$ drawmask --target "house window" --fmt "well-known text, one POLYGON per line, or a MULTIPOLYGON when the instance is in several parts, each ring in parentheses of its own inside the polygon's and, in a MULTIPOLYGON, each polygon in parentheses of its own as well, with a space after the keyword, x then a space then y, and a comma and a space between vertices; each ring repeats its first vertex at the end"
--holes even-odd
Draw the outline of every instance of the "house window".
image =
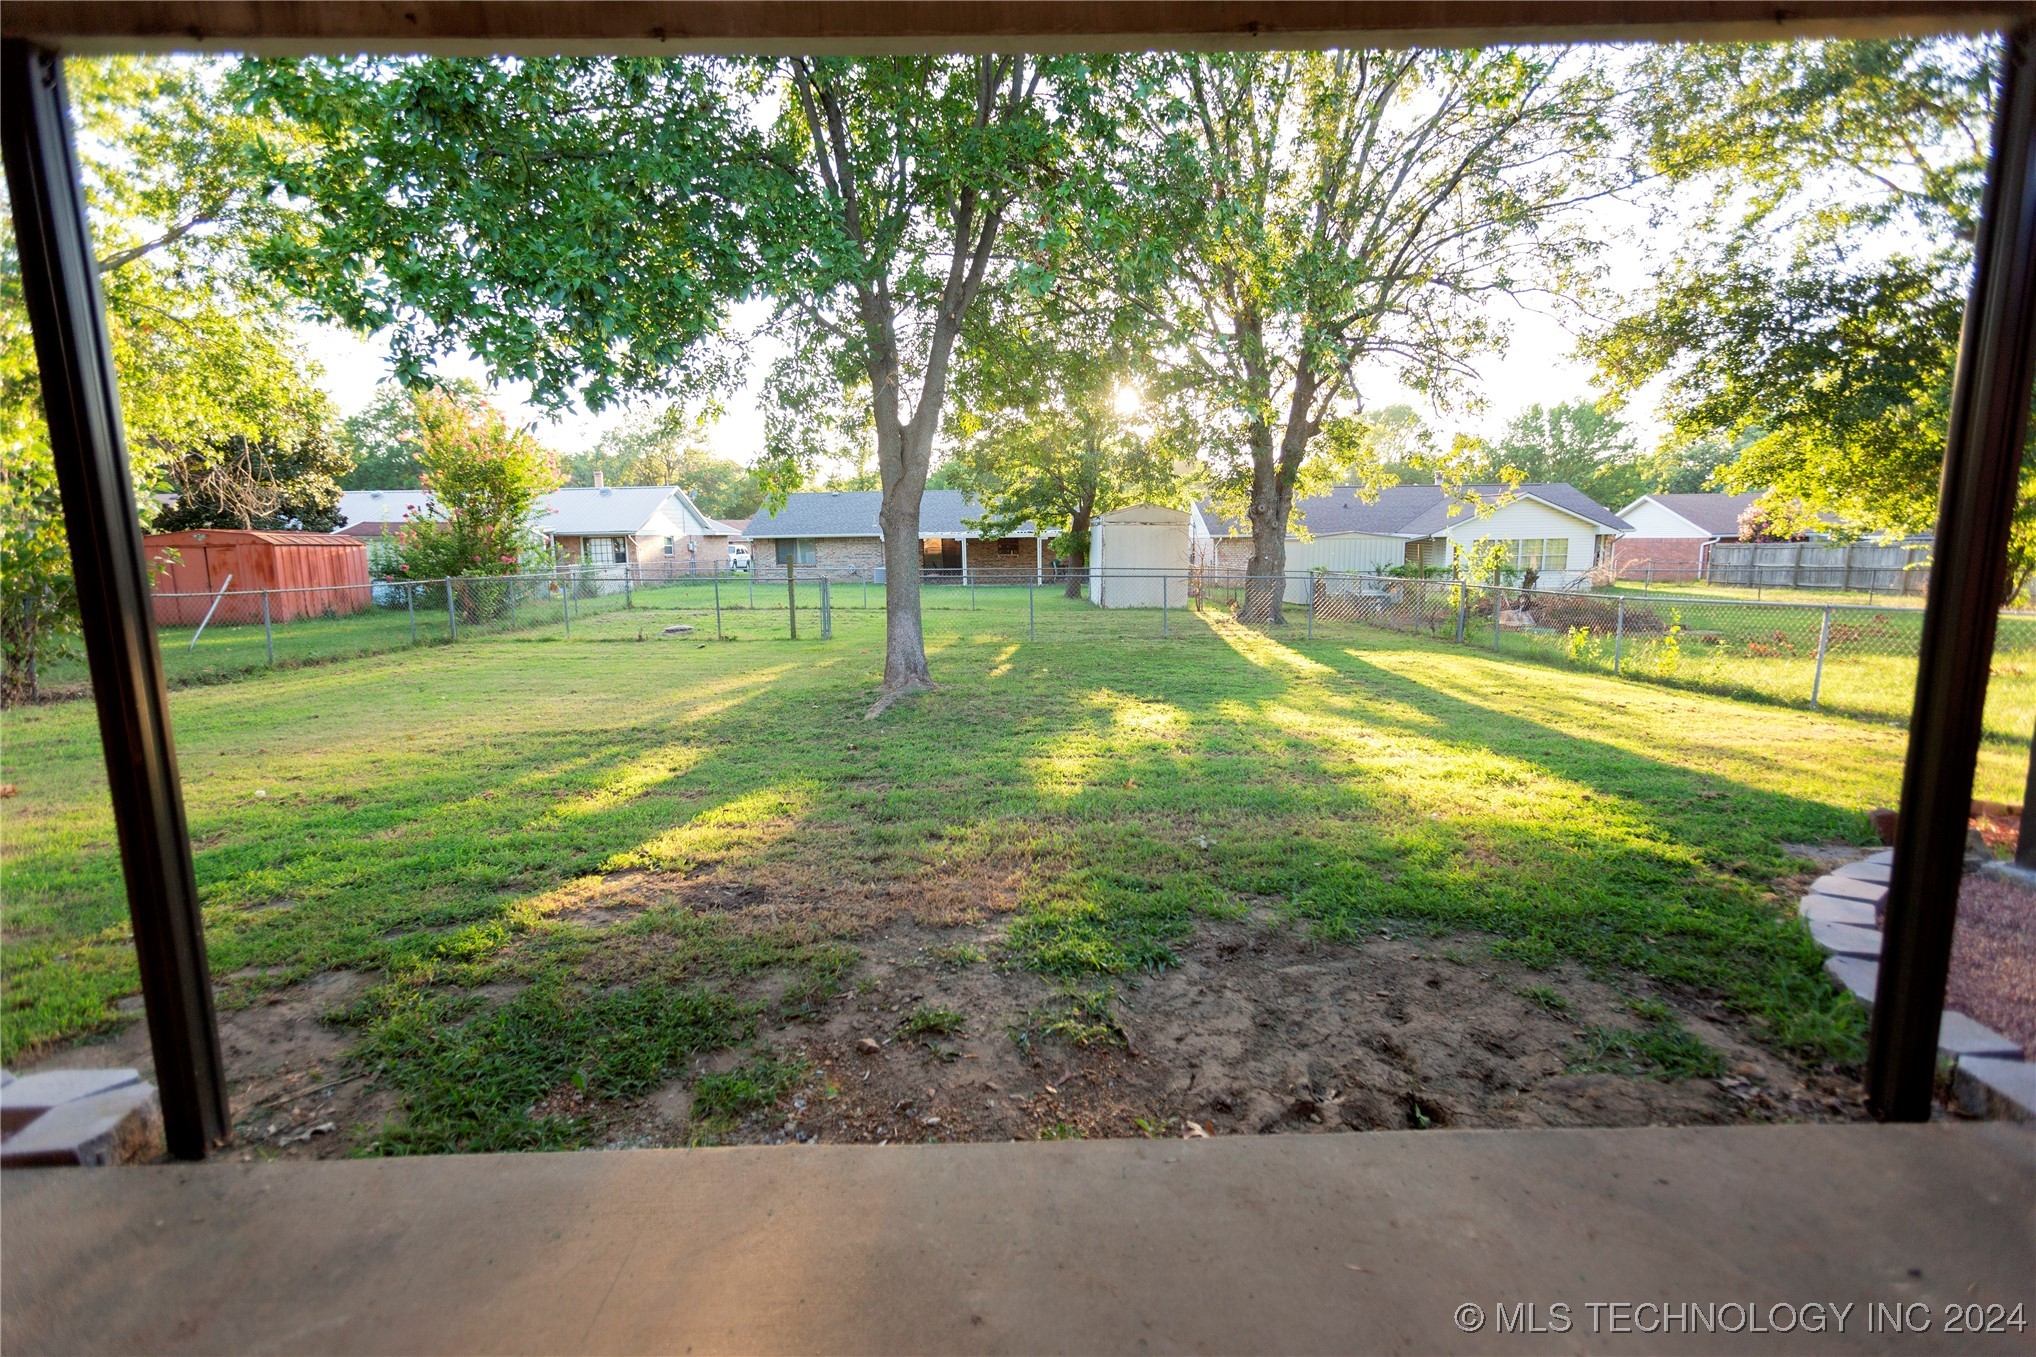
POLYGON ((584 562, 591 566, 600 566, 622 564, 627 558, 626 539, 619 537, 590 537, 584 539, 582 555, 584 562))
POLYGON ((813 539, 776 539, 776 560, 779 565, 814 565, 816 560, 814 543, 813 539))
POLYGON ((1515 568, 1523 571, 1532 570, 1540 572, 1566 570, 1567 564, 1568 538, 1544 538, 1540 539, 1514 539, 1507 542, 1511 563, 1515 568))
POLYGON ((675 540, 669 537, 663 539, 663 555, 670 557, 675 555, 675 540))

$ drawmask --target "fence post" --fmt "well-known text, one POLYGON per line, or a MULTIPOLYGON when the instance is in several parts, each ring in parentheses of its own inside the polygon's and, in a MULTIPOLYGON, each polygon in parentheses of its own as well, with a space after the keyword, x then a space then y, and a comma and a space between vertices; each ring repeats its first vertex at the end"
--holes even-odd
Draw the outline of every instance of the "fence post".
POLYGON ((1169 588, 1170 582, 1169 578, 1162 574, 1162 638, 1168 637, 1168 610, 1169 588))
POLYGON ((625 609, 633 609, 633 598, 632 575, 633 567, 625 560, 624 567, 625 609))
POLYGON ((1455 643, 1460 644, 1464 643, 1466 631, 1468 583, 1460 580, 1456 587, 1458 602, 1455 635, 1455 643))
POLYGON ((796 641, 798 637, 796 613, 796 586, 795 581, 796 561, 786 564, 786 575, 788 595, 788 612, 790 624, 790 639, 796 641))
POLYGON ((1036 640, 1036 601, 1035 597, 1037 584, 1028 585, 1028 641, 1036 640))
POLYGON ((1622 597, 1617 603, 1616 610, 1614 660, 1614 676, 1620 676, 1623 645, 1624 621, 1624 601, 1622 597))
POLYGON ((1312 640, 1314 636, 1317 583, 1311 576, 1308 588, 1307 617, 1307 639, 1312 640))
POLYGON ((970 602, 970 610, 975 610, 977 606, 976 587, 975 578, 972 572, 968 579, 968 583, 970 602))
POLYGON ((409 628, 410 643, 414 646, 417 640, 415 610, 415 589, 413 585, 406 584, 404 591, 409 628))
POLYGON ((821 640, 828 640, 832 638, 831 617, 831 595, 830 582, 824 575, 820 580, 821 640))
POLYGON ((713 581, 713 589, 716 623, 716 630, 717 640, 724 640, 723 629, 722 608, 719 587, 719 580, 718 575, 713 581))
POLYGON ((262 611, 268 666, 273 667, 275 660, 271 622, 270 591, 266 588, 262 592, 262 611))
POLYGON ((564 621, 564 634, 566 639, 570 640, 571 604, 571 598, 568 592, 562 591, 561 595, 562 613, 564 621))
POLYGON ((1823 610, 1814 674, 1810 706, 1812 710, 1818 710, 1821 685, 1821 678, 1829 642, 1832 609, 1828 604, 1823 610))
POLYGON ((448 613, 449 637, 451 641, 457 641, 457 624, 453 585, 450 576, 443 579, 448 613))
POLYGON ((869 592, 870 580, 866 578, 862 581, 863 603, 863 608, 866 612, 869 608, 869 592))
POLYGON ((508 611, 512 625, 512 629, 519 627, 520 623, 516 601, 516 588, 518 576, 505 577, 505 583, 507 595, 508 611))
POLYGON ((1494 635, 1492 648, 1495 654, 1500 652, 1501 626, 1501 616, 1503 609, 1503 594, 1497 582, 1497 578, 1495 573, 1495 581, 1492 587, 1494 618, 1494 635))

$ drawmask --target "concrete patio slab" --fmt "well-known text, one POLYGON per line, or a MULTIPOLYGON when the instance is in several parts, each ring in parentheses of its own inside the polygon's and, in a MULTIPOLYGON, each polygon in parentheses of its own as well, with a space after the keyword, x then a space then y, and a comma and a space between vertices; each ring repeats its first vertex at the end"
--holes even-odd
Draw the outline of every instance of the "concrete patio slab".
MULTIPOLYGON (((896 1148, 816 1146, 22 1172, 5 1175, 4 1346, 8 1353, 1075 1352, 1941 1352, 1942 1332, 1869 1332, 1867 1305, 2036 1302, 2036 1136, 1991 1123, 1366 1134, 896 1148), (1645 1332, 1603 1305, 1751 1303, 1765 1331, 1645 1332), (1776 1305, 1853 1305, 1842 1331, 1777 1331, 1776 1305)), ((1963 1351, 2028 1351, 2023 1335, 1961 1337, 1963 1351)))
POLYGON ((1890 848, 1882 848, 1868 855, 1863 861, 1882 864, 1892 864, 1894 857, 1894 850, 1890 848))
POLYGON ((1892 861, 1886 863, 1864 860, 1846 864, 1834 869, 1830 875, 1842 878, 1864 881, 1869 883, 1886 884, 1891 880, 1892 861))

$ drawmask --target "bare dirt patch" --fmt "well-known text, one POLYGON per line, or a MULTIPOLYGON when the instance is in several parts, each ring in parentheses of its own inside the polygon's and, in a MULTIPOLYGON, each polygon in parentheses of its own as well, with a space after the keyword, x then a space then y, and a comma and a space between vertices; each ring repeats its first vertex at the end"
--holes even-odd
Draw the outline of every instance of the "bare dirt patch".
MULTIPOLYGON (((366 987, 367 979, 353 972, 335 971, 255 996, 245 1007, 220 1006, 219 1025, 235 1139, 227 1152, 253 1158, 340 1158, 371 1139, 397 1110, 396 1098, 350 1069, 345 1056, 353 1038, 326 1020, 326 1015, 350 1002, 366 987)), ((112 1038, 51 1053, 29 1068, 135 1068, 153 1082, 155 1070, 145 1021, 135 1021, 112 1038)))
MULTIPOLYGON (((1116 981, 1106 1006, 1096 984, 1075 985, 965 956, 996 953, 996 930, 891 929, 870 943, 846 990, 813 1017, 761 1033, 758 1044, 810 1065, 810 1076, 790 1095, 714 1138, 748 1144, 820 1139, 869 1143, 1487 1127, 1611 1126, 1854 1119, 1863 1115, 1857 1082, 1832 1072, 1802 1069, 1746 1039, 1719 1006, 1633 984, 1620 991, 1567 965, 1540 972, 1495 957, 1486 938, 1380 938, 1357 946, 1317 941, 1300 928, 1260 921, 1203 924, 1169 971, 1116 981), (1660 1005, 1719 1057, 1714 1075, 1676 1080, 1604 1065, 1602 1033, 1644 1031, 1636 1006, 1660 1005), (927 1023, 959 1030, 912 1032, 927 1023)), ((609 1144, 680 1144, 695 1135, 678 1082, 607 1125, 609 1144)))

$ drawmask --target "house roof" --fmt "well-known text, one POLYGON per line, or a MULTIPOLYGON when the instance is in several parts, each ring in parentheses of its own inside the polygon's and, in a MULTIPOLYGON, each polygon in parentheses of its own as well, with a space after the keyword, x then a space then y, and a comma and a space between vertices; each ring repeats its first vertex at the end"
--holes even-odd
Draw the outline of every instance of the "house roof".
MULTIPOLYGON (((752 540, 782 538, 882 538, 878 520, 883 495, 877 491, 815 491, 792 493, 780 510, 760 509, 747 523, 747 534, 752 540)), ((966 524, 983 516, 982 506, 958 490, 925 490, 921 501, 921 537, 982 538, 982 534, 966 524)), ((1035 535, 1034 525, 1027 523, 1014 528, 1014 535, 1035 535)))
POLYGON ((1649 500, 1681 517, 1708 535, 1723 538, 1736 538, 1739 534, 1739 519, 1744 510, 1760 497, 1763 491, 1751 491, 1738 494, 1710 493, 1656 493, 1643 496, 1621 513, 1649 500))
MULTIPOLYGON (((1440 485, 1384 486, 1369 503, 1355 486, 1340 486, 1295 504, 1293 523, 1315 537, 1353 533, 1421 539, 1436 535, 1468 519, 1468 507, 1451 515, 1451 500, 1440 485)), ((1630 532, 1630 524, 1568 483, 1527 483, 1511 489, 1514 499, 1530 498, 1614 532, 1630 532)), ((1224 535, 1243 530, 1241 521, 1219 516, 1209 504, 1200 506, 1214 533, 1224 535)), ((1509 490, 1505 485, 1491 484, 1467 487, 1485 501, 1497 500, 1509 490)))
MULTIPOLYGON (((698 525, 686 525, 683 509, 668 513, 668 503, 682 493, 672 486, 618 486, 614 487, 566 487, 542 496, 534 525, 539 532, 553 536, 575 536, 609 534, 633 534, 644 530, 654 519, 665 513, 675 530, 698 525)), ((693 517, 704 522, 704 516, 693 510, 693 517)))
MULTIPOLYGON (((337 507, 348 528, 369 524, 400 525, 407 517, 429 517, 428 496, 421 488, 405 490, 372 490, 342 491, 337 507)), ((349 535, 368 535, 363 532, 349 535)))
MULTIPOLYGON (((664 535, 733 536, 732 529, 702 513, 681 488, 669 486, 627 486, 619 487, 565 487, 541 497, 531 525, 538 531, 550 536, 625 535, 652 532, 664 535)), ((432 517, 429 496, 423 489, 342 491, 339 507, 351 536, 379 535, 368 525, 399 526, 406 517, 432 517)))

